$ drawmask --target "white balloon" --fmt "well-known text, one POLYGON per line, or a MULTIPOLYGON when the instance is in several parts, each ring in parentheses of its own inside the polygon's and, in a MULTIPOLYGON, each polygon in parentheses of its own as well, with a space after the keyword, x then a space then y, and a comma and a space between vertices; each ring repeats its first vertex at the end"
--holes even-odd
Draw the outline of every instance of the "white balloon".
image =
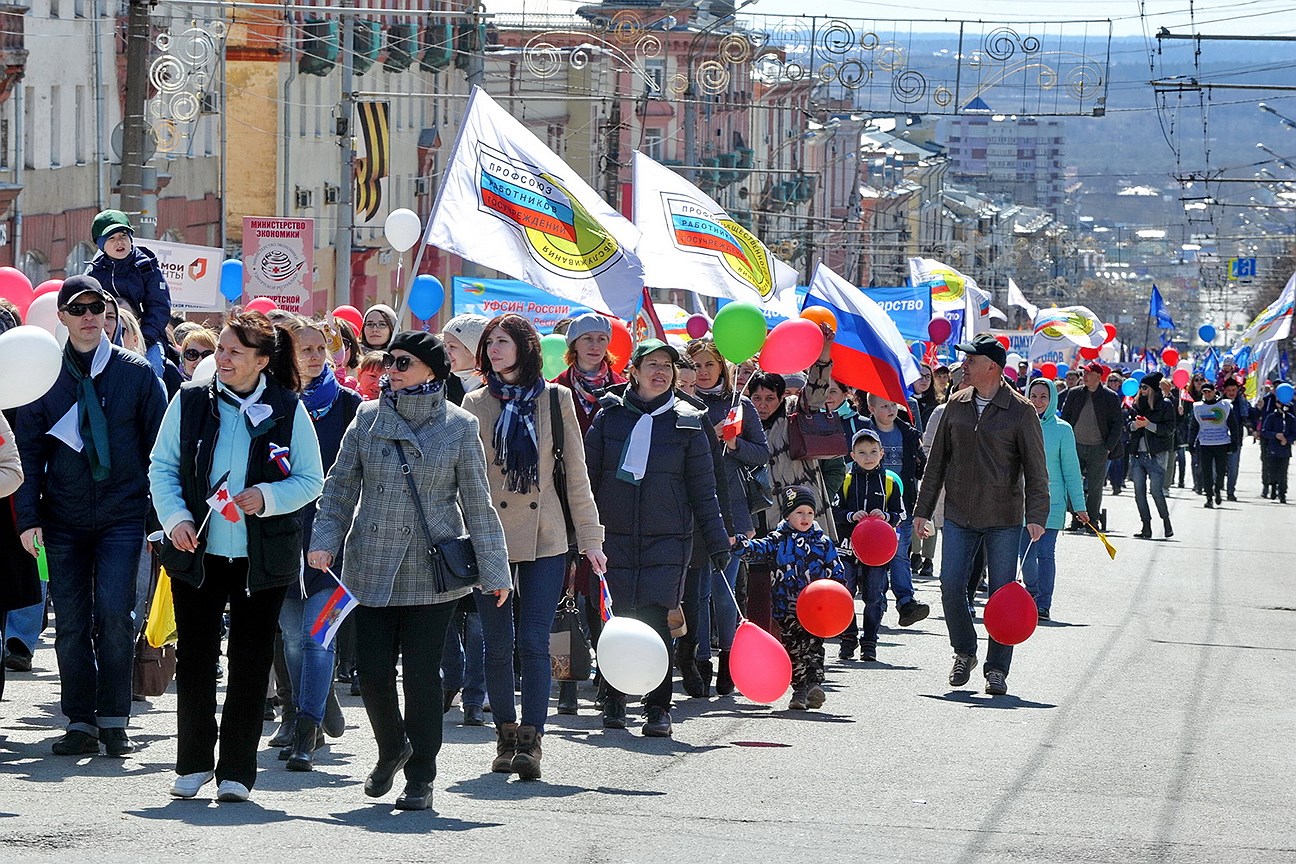
POLYGON ((422 233, 422 224, 418 215, 413 211, 407 208, 398 208, 390 213, 387 217, 384 224, 384 234, 390 245, 397 251, 402 253, 413 247, 418 241, 422 233))
POLYGON ((208 355, 197 364, 191 377, 191 381, 210 381, 216 371, 216 361, 214 355, 208 355))
POLYGON ((599 671, 611 686, 628 695, 644 695, 655 689, 662 681, 669 669, 669 657, 667 649, 660 636, 641 620, 615 616, 604 625, 597 644, 597 660, 599 671))
POLYGON ((54 336, 38 326, 24 325, 0 334, 0 395, 0 409, 14 408, 34 402, 46 394, 58 378, 62 365, 63 352, 54 336))
POLYGON ((52 335, 57 335, 57 330, 61 323, 58 317, 57 292, 50 292, 35 299, 29 307, 24 319, 26 325, 39 327, 52 335))
POLYGON ((1018 353, 1009 353, 1006 358, 1006 362, 1008 366, 1015 367, 1021 363, 1023 359, 1018 353))

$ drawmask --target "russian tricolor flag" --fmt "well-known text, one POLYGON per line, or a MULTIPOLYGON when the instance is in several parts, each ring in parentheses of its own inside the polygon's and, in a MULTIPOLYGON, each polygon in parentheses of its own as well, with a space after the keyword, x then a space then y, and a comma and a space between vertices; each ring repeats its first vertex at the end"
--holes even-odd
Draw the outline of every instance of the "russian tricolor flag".
POLYGON ((910 386, 921 374, 896 325, 881 307, 861 290, 847 282, 821 263, 816 269, 802 307, 819 306, 829 309, 835 315, 838 324, 832 351, 833 378, 846 385, 888 399, 905 408, 910 386))

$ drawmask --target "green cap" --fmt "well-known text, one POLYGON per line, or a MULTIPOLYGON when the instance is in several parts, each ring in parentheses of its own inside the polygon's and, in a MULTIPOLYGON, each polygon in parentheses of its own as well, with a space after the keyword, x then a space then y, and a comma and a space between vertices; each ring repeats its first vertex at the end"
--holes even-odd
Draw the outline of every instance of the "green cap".
POLYGON ((656 338, 651 338, 640 341, 633 350, 630 359, 630 365, 638 366, 641 360, 649 354, 661 350, 668 352, 674 363, 679 363, 680 357, 678 350, 672 346, 656 338))
POLYGON ((92 222, 91 233, 92 240, 96 245, 100 245, 102 240, 120 231, 124 230, 134 234, 134 229, 125 213, 119 210, 110 209, 98 213, 92 222))

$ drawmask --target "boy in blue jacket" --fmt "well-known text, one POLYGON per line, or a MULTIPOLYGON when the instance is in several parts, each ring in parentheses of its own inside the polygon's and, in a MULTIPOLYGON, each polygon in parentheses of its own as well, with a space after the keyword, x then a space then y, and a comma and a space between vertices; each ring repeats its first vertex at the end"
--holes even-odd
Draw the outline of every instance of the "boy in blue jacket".
MULTIPOLYGON (((890 565, 869 567, 857 562, 848 539, 856 524, 868 516, 884 517, 893 528, 903 523, 907 517, 904 501, 903 483, 897 475, 883 467, 883 446, 876 429, 863 428, 853 437, 850 455, 853 463, 834 508, 834 515, 847 559, 850 573, 848 588, 858 587, 865 604, 862 634, 854 619, 842 635, 841 659, 853 659, 856 639, 859 645, 860 659, 867 662, 876 661, 878 633, 887 605, 886 595, 890 565)), ((908 547, 900 544, 895 557, 908 555, 908 547)))
POLYGON ((145 344, 147 358, 159 379, 164 373, 163 350, 171 314, 171 297, 155 254, 149 249, 133 244, 134 229, 125 213, 119 210, 105 210, 96 215, 92 223, 91 236, 100 251, 87 266, 86 274, 93 277, 114 296, 128 305, 138 318, 145 344))
POLYGON ((824 705, 825 695, 821 685, 824 680, 824 656, 823 639, 806 632, 796 615, 796 602, 801 591, 814 580, 829 578, 846 585, 845 572, 833 542, 814 521, 819 504, 814 489, 799 485, 784 488, 777 493, 783 520, 765 539, 739 539, 745 556, 750 559, 767 559, 773 563, 772 582, 772 616, 779 624, 783 643, 791 659, 793 693, 788 707, 792 710, 816 709, 824 705))
POLYGON ((1293 438, 1296 438, 1296 418, 1289 405, 1280 403, 1275 400, 1273 409, 1265 416, 1261 430, 1261 437, 1263 441, 1262 458, 1267 479, 1268 495, 1282 504, 1286 504, 1288 472, 1293 438))

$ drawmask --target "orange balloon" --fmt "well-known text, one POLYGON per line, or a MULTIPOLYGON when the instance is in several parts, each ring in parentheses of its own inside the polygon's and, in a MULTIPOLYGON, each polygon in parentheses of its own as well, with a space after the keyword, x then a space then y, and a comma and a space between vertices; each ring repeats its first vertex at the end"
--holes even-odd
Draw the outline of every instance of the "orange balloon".
POLYGON ((800 314, 801 318, 812 321, 818 324, 822 324, 826 325, 835 332, 837 328, 837 321, 832 311, 824 307, 815 306, 805 307, 800 314))
POLYGON ((618 318, 609 316, 612 332, 608 347, 608 352, 611 357, 610 365, 618 373, 623 372, 629 361, 633 348, 633 343, 629 329, 625 323, 618 318))

